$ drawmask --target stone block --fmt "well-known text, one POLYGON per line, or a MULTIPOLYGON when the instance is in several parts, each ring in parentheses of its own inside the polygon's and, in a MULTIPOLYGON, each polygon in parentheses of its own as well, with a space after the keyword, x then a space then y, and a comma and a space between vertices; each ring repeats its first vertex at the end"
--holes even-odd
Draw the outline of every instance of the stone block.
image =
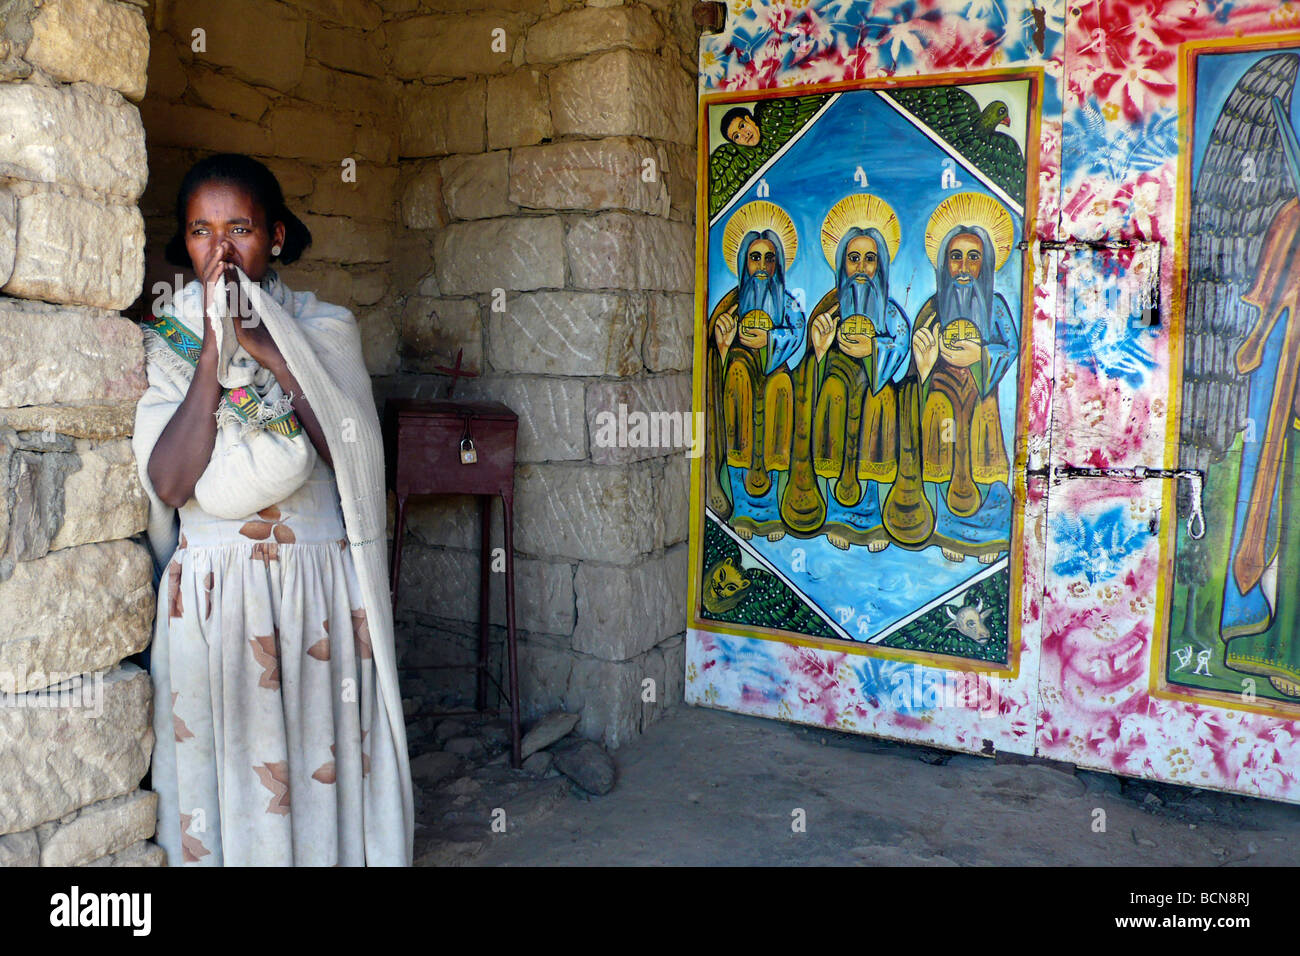
POLYGON ((76 444, 82 467, 65 478, 63 522, 50 546, 50 551, 96 542, 114 541, 144 531, 148 520, 148 500, 139 479, 130 441, 125 439, 97 446, 83 439, 76 444))
POLYGON ((309 26, 307 38, 307 55, 325 65, 337 70, 374 77, 384 77, 387 73, 387 67, 368 34, 362 30, 330 27, 319 23, 314 23, 309 26))
POLYGON ((82 83, 65 86, 43 86, 32 83, 0 85, 0 176, 42 183, 64 185, 111 196, 122 202, 135 202, 143 193, 148 173, 144 128, 137 109, 112 92, 82 83))
POLYGON ((16 833, 11 833, 0 836, 0 868, 25 867, 35 867, 40 865, 40 847, 34 829, 16 833))
POLYGON ((417 3, 410 0, 385 0, 389 9, 396 12, 407 12, 419 8, 434 13, 466 13, 480 11, 507 11, 533 18, 546 12, 558 0, 423 0, 417 3))
POLYGON ((32 706, 42 699, 40 695, 24 695, 0 707, 0 779, 6 782, 6 799, 0 802, 0 833, 22 831, 59 818, 79 808, 135 790, 147 769, 154 741, 151 723, 152 691, 148 673, 128 662, 104 675, 97 707, 32 706))
POLYGON ((0 690, 23 692, 40 689, 68 675, 106 669, 148 645, 156 603, 152 582, 152 560, 147 550, 135 541, 123 540, 54 551, 36 561, 18 561, 11 576, 0 584, 0 690))
POLYGON ((8 190, 0 189, 0 288, 6 283, 12 274, 16 259, 17 249, 17 196, 8 190))
POLYGON ((605 375, 626 376, 640 370, 640 346, 643 332, 641 319, 634 314, 627 297, 605 294, 559 291, 523 295, 507 300, 505 312, 489 312, 488 356, 493 368, 500 371, 593 376, 605 375))
POLYGON ((88 867, 166 867, 168 863, 165 850, 160 846, 146 840, 142 840, 119 852, 105 856, 85 864, 88 867))
POLYGON ((573 221, 565 238, 573 285, 582 289, 617 289, 686 292, 694 290, 694 230, 688 225, 653 217, 621 212, 609 212, 573 221))
POLYGON ((409 229, 435 229, 446 225, 451 219, 443 199, 440 164, 436 162, 424 163, 407 182, 403 190, 400 204, 403 224, 409 229))
POLYGON ((200 100, 215 110, 255 123, 263 116, 270 103, 270 99, 248 83, 229 75, 202 68, 194 68, 189 73, 190 87, 200 100))
POLYGON ((498 288, 523 291, 562 287, 565 283, 564 231, 562 221, 556 216, 482 220, 453 224, 442 230, 434 241, 437 283, 444 294, 461 295, 489 292, 498 288))
POLYGON ((132 793, 97 802, 81 809, 61 820, 40 825, 35 831, 40 844, 40 865, 64 867, 84 865, 105 856, 118 853, 154 835, 158 797, 155 792, 137 790, 132 793))
MULTIPOLYGON (((475 497, 466 495, 447 495, 427 498, 412 499, 408 504, 406 534, 413 542, 433 547, 454 548, 469 551, 479 548, 480 539, 478 502, 475 497)), ((490 540, 490 547, 502 547, 502 507, 498 498, 492 501, 492 534, 490 540)))
POLYGON ((397 161, 397 139, 393 132, 374 125, 364 124, 357 129, 356 155, 359 161, 363 159, 372 163, 387 165, 397 161))
POLYGON ((15 563, 31 561, 44 555, 50 550, 50 542, 59 529, 64 510, 64 484, 68 475, 80 468, 80 459, 71 451, 73 443, 62 436, 38 434, 21 436, 0 435, 0 487, 3 495, 0 504, 0 582, 12 575, 15 563))
POLYGON ((510 151, 502 150, 483 154, 449 157, 440 163, 444 199, 448 211, 453 219, 483 219, 513 215, 518 209, 508 197, 512 160, 510 151))
POLYGON ((637 657, 667 638, 684 630, 686 618, 687 547, 681 546, 636 565, 615 567, 585 562, 579 565, 574 582, 577 604, 577 621, 573 636, 573 649, 606 660, 622 661, 637 657))
POLYGON ((51 432, 55 434, 102 441, 128 437, 133 433, 136 402, 132 400, 113 404, 53 405, 36 405, 17 408, 0 408, 0 427, 7 427, 17 431, 51 432))
POLYGON ((457 394, 469 399, 501 401, 519 416, 515 460, 523 462, 581 460, 587 456, 587 432, 583 413, 583 385, 582 380, 516 375, 472 379, 459 384, 457 394))
POLYGON ((398 371, 399 339, 397 329, 386 309, 364 309, 358 313, 357 318, 362 341, 363 355, 368 372, 372 375, 389 375, 398 371))
POLYGON ((675 221, 693 223, 697 198, 697 160, 695 147, 675 144, 666 144, 660 148, 663 159, 661 170, 670 194, 670 210, 669 217, 675 221))
POLYGON ((356 127, 347 113, 292 106, 275 106, 269 117, 273 151, 278 156, 313 160, 336 164, 353 153, 356 145, 356 127))
POLYGON ((358 27, 368 31, 376 29, 382 24, 384 17, 384 8, 373 0, 295 0, 294 6, 300 11, 309 14, 313 17, 344 26, 358 27))
POLYGON ((652 372, 673 371, 690 371, 693 366, 694 336, 694 299, 692 295, 651 293, 647 298, 648 314, 643 353, 646 367, 652 372))
POLYGON ((367 270, 350 270, 352 281, 352 301, 361 306, 373 305, 381 300, 389 290, 391 284, 385 267, 367 270))
POLYGON ((40 188, 18 199, 18 241, 12 274, 0 292, 19 297, 113 309, 123 309, 137 298, 143 283, 144 222, 135 205, 108 205, 40 188))
POLYGON ((160 147, 175 147, 219 152, 230 151, 256 155, 266 155, 273 152, 271 134, 268 129, 247 121, 234 118, 215 110, 177 104, 170 104, 147 99, 140 109, 147 135, 150 151, 160 147))
POLYGON ((649 11, 640 7, 615 7, 606 9, 594 8, 579 9, 542 20, 529 28, 525 43, 525 61, 541 63, 559 62, 618 47, 646 50, 655 49, 663 39, 663 33, 649 11))
POLYGON ((377 166, 373 163, 357 162, 355 168, 355 181, 343 181, 344 168, 340 162, 325 168, 315 177, 313 190, 302 204, 302 209, 310 213, 349 217, 361 220, 378 220, 388 224, 392 223, 397 175, 397 168, 377 166))
POLYGON ((26 60, 57 80, 69 83, 83 81, 115 90, 138 102, 145 94, 149 47, 148 25, 141 10, 112 0, 44 0, 31 22, 32 37, 23 56, 26 60))
POLYGON ((0 407, 138 400, 147 387, 141 331, 135 323, 107 311, 61 307, 0 297, 0 376, 0 407))
MULTIPOLYGON (((690 491, 691 459, 686 453, 673 456, 665 461, 663 475, 658 489, 661 512, 664 516, 664 545, 670 547, 687 539, 690 513, 690 491)), ((703 424, 696 418, 696 425, 703 424)))
MULTIPOLYGON (((310 194, 315 187, 316 173, 300 161, 273 157, 264 157, 260 160, 276 175, 286 199, 303 198, 310 194)), ((173 190, 171 194, 173 203, 177 191, 173 190)))
POLYGON ((691 446, 695 425, 691 410, 692 395, 690 377, 682 373, 651 378, 640 378, 613 382, 603 381, 589 384, 586 397, 586 413, 591 443, 591 461, 600 464, 627 463, 683 451, 691 446))
POLYGON ((305 262, 300 260, 292 265, 276 267, 280 277, 289 288, 296 291, 311 290, 320 301, 347 306, 352 300, 353 281, 351 269, 319 262, 305 262))
POLYGON ((516 550, 526 555, 561 557, 615 563, 629 563, 661 546, 664 516, 658 514, 650 466, 644 463, 628 466, 537 464, 518 465, 516 473, 516 550))
POLYGON ((520 70, 509 75, 489 78, 487 85, 487 145, 491 149, 534 144, 550 138, 552 134, 549 101, 544 81, 540 73, 534 70, 520 70))
POLYGON ((668 190, 659 171, 658 151, 650 141, 631 137, 612 137, 600 140, 568 142, 514 149, 511 153, 509 171, 509 200, 527 208, 599 210, 621 208, 665 216, 669 213, 668 190))
POLYGON ((387 261, 390 255, 392 243, 391 227, 385 223, 360 222, 346 217, 303 214, 301 218, 313 235, 308 254, 312 260, 325 260, 343 263, 378 263, 387 261))
POLYGON ((600 741, 612 749, 635 739, 670 703, 665 691, 670 687, 664 652, 657 647, 635 659, 626 661, 608 661, 575 652, 543 638, 530 637, 520 645, 520 693, 529 716, 539 716, 555 708, 581 713, 581 720, 576 730, 577 735, 600 741), (646 679, 654 681, 655 702, 643 702, 642 695, 646 679))
POLYGON ((400 119, 399 154, 404 157, 437 156, 458 153, 475 153, 483 151, 485 142, 485 115, 488 84, 483 79, 435 86, 408 84, 399 94, 400 119))
POLYGON ((558 66, 548 77, 552 118, 556 135, 608 136, 637 135, 686 144, 694 142, 696 117, 693 78, 683 70, 653 55, 625 50, 615 50, 558 66))
POLYGON ((356 75, 320 65, 309 63, 305 69, 302 80, 293 91, 296 96, 321 106, 332 112, 349 112, 373 115, 376 121, 388 126, 395 108, 395 89, 388 82, 367 76, 356 75))
POLYGON ((402 366, 404 371, 431 371, 437 366, 449 367, 454 365, 458 351, 463 350, 462 367, 475 371, 481 370, 483 357, 481 308, 474 299, 433 299, 412 295, 407 301, 401 320, 402 366))
POLYGON ((416 290, 422 295, 437 296, 441 294, 434 276, 433 245, 434 234, 426 231, 413 229, 395 229, 393 258, 391 264, 391 286, 396 292, 416 290))
POLYGON ((243 79, 278 90, 290 90, 300 79, 305 65, 307 24, 291 7, 280 3, 269 3, 264 0, 186 0, 167 9, 168 30, 181 44, 192 49, 197 42, 193 30, 202 29, 203 50, 193 50, 197 60, 229 68, 243 79))
POLYGON ((434 78, 457 78, 480 74, 500 73, 510 67, 513 53, 523 34, 521 21, 518 16, 497 12, 447 16, 420 16, 388 24, 383 28, 394 74, 403 79, 434 78))
MULTIPOLYGON (((479 555, 477 550, 443 550, 412 544, 404 549, 399 597, 399 614, 412 609, 459 621, 477 622, 479 614, 479 555)), ((516 627, 533 632, 563 635, 572 634, 574 623, 574 600, 573 567, 568 563, 515 557, 516 627)), ((491 578, 490 605, 490 622, 505 626, 504 573, 494 573, 491 578)))
POLYGON ((155 33, 149 37, 149 57, 147 71, 147 91, 151 98, 174 102, 178 101, 189 85, 189 74, 176 52, 176 44, 166 33, 155 33))

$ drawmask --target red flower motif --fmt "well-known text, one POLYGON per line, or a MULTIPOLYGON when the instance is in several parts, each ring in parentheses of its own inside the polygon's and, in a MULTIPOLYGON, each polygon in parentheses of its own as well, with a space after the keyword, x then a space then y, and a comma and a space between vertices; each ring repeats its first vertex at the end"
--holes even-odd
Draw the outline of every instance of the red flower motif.
POLYGON ((267 806, 266 812, 279 815, 289 815, 290 809, 288 767, 287 762, 280 761, 253 767, 261 782, 273 795, 267 806))
POLYGON ((192 815, 182 814, 180 816, 182 835, 182 860, 186 863, 199 862, 201 857, 210 855, 211 851, 206 848, 199 839, 188 832, 192 819, 192 815))
POLYGON ((175 712, 175 704, 180 692, 172 692, 173 722, 175 741, 179 743, 196 736, 189 729, 185 723, 175 712))
POLYGON ((280 667, 278 633, 278 629, 273 629, 273 634, 264 636, 255 636, 248 641, 256 661, 264 670, 258 681, 258 687, 275 690, 280 689, 280 667))

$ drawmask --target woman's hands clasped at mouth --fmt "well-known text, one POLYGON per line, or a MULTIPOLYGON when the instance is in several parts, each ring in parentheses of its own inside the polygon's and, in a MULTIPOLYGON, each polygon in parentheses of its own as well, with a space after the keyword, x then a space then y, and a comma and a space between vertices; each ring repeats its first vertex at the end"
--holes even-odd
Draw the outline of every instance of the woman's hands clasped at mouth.
MULTIPOLYGON (((270 333, 253 308, 250 300, 242 294, 236 267, 242 267, 237 246, 224 238, 214 248, 202 271, 205 315, 218 293, 221 279, 226 279, 227 306, 232 316, 237 341, 258 364, 274 372, 283 366, 283 356, 270 333)), ((205 323, 204 336, 206 341, 211 323, 210 319, 205 323)))

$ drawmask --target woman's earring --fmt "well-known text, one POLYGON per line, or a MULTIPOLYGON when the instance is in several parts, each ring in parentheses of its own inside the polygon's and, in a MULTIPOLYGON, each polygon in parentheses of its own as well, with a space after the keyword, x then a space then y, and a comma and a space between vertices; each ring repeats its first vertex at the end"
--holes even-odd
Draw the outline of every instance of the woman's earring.
POLYGON ((272 246, 271 250, 272 256, 279 256, 283 248, 278 244, 272 246))

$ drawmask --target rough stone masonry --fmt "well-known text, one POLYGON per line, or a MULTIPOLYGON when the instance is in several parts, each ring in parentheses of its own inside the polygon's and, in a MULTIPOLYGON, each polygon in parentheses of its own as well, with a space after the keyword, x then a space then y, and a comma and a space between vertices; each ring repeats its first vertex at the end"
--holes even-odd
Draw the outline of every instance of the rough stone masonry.
POLYGON ((0 356, 0 640, 0 828, 0 865, 161 865, 163 852, 148 841, 154 830, 155 795, 139 788, 153 748, 149 675, 124 659, 142 650, 149 641, 154 602, 151 558, 135 536, 145 527, 147 506, 129 446, 135 403, 146 386, 139 328, 120 314, 139 295, 143 274, 144 223, 137 205, 148 177, 144 130, 136 104, 145 92, 149 37, 142 6, 108 0, 6 0, 0 4, 0 356), (43 706, 59 687, 84 681, 95 699, 64 707, 43 706))
MULTIPOLYGON (((591 437, 602 410, 683 411, 690 409, 696 37, 687 0, 293 0, 0 0, 0 483, 0 689, 37 697, 73 675, 101 674, 98 716, 37 706, 0 708, 0 863, 158 865, 162 855, 151 843, 154 795, 138 788, 152 753, 149 676, 125 659, 147 646, 155 599, 142 532, 147 512, 129 447, 134 405, 146 386, 138 318, 148 311, 158 282, 176 281, 161 257, 180 176, 197 157, 219 150, 243 151, 267 161, 316 237, 308 256, 285 273, 289 283, 350 307, 358 319, 377 395, 442 396, 456 353, 478 375, 456 394, 505 401, 521 415, 516 517, 524 714, 581 710, 579 733, 617 747, 682 697, 688 462, 681 447, 602 447, 591 437)), ((466 660, 474 641, 476 520, 466 500, 415 506, 399 618, 399 653, 412 720, 455 687, 425 665, 466 660)), ((504 623, 500 578, 495 582, 493 624, 504 623)))
MULTIPOLYGON (((516 499, 516 566, 523 704, 530 716, 560 709, 583 714, 578 732, 614 747, 637 734, 683 694, 688 462, 684 447, 602 447, 594 440, 597 416, 622 404, 646 412, 689 411, 694 273, 695 105, 696 34, 688 0, 583 3, 541 0, 508 3, 435 1, 385 4, 390 14, 380 32, 393 73, 401 82, 398 140, 400 216, 394 279, 404 298, 398 322, 401 367, 377 382, 381 395, 442 397, 446 380, 427 373, 463 354, 463 364, 481 374, 458 387, 457 396, 502 400, 520 414, 516 499)), ((398 641, 405 693, 430 710, 456 685, 430 666, 472 661, 477 601, 477 521, 469 499, 412 506, 402 574, 398 641)), ((504 624, 501 576, 495 580, 493 623, 504 624)))

